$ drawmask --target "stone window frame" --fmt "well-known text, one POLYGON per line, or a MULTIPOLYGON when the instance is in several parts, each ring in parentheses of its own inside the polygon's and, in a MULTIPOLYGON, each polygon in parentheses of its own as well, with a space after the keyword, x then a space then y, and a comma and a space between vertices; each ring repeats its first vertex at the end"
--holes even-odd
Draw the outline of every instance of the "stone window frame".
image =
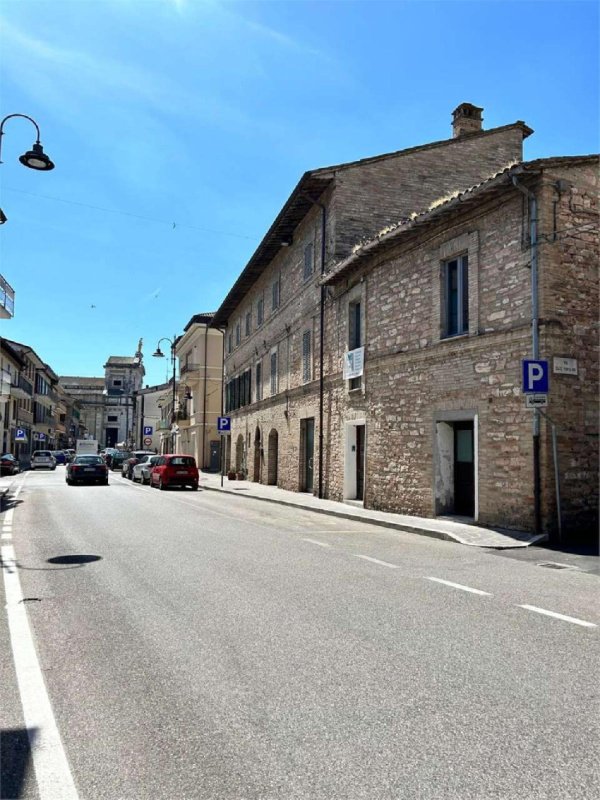
POLYGON ((478 335, 479 329, 479 259, 480 239, 478 230, 465 232, 442 243, 433 256, 432 279, 432 340, 437 343, 456 340, 458 338, 478 335), (445 299, 446 263, 461 255, 468 255, 468 305, 469 309, 468 330, 463 333, 446 335, 446 306, 445 299))
POLYGON ((246 312, 245 319, 245 337, 249 337, 251 334, 251 321, 252 313, 251 309, 246 312))

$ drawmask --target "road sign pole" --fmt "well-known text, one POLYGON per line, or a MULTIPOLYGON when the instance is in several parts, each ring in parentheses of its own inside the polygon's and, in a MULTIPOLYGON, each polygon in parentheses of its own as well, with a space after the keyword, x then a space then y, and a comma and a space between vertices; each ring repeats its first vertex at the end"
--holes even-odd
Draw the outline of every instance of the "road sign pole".
POLYGON ((220 484, 223 489, 224 472, 225 458, 224 448, 225 440, 225 436, 221 435, 221 479, 220 484))

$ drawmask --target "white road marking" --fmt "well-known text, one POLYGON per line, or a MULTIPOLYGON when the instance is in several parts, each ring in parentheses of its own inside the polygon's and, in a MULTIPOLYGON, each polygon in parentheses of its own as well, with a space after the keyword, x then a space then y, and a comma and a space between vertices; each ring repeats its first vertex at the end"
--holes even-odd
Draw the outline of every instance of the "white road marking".
POLYGON ((25 723, 29 735, 31 751, 39 792, 40 800, 78 800, 78 795, 63 747, 43 678, 32 637, 17 570, 15 553, 12 545, 3 545, 1 549, 3 563, 7 613, 17 679, 25 723))
POLYGON ((355 554, 355 557, 360 558, 379 565, 388 567, 394 569, 400 568, 396 565, 374 558, 365 555, 355 554))
POLYGON ((0 537, 2 539, 11 539, 12 537, 12 533, 7 532, 3 532, 0 537))
POLYGON ((559 619, 565 621, 582 626, 595 628, 597 625, 593 623, 572 617, 531 605, 519 605, 519 607, 544 615, 559 619))
POLYGON ((316 540, 304 537, 302 537, 302 540, 311 543, 315 544, 319 546, 327 548, 332 546, 330 544, 321 542, 316 540))
POLYGON ((453 588, 480 595, 491 596, 491 594, 487 592, 477 589, 456 583, 441 579, 433 577, 427 577, 426 575, 425 579, 449 586, 453 588))
MULTIPOLYGON (((11 525, 13 520, 14 508, 10 508, 6 513, 3 520, 4 524, 11 525)), ((16 496, 15 494, 15 498, 16 500, 16 496)))

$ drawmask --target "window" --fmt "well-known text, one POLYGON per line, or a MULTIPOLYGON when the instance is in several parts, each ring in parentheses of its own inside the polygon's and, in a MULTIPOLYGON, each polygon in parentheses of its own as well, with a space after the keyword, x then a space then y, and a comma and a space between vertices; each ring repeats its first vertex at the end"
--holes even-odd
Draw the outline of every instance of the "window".
POLYGON ((256 385, 256 400, 258 401, 262 400, 262 363, 258 362, 256 365, 256 373, 255 377, 256 385))
MULTIPOLYGON (((361 305, 360 301, 356 301, 349 304, 349 351, 362 347, 361 322, 361 305)), ((350 378, 349 385, 350 390, 360 388, 361 384, 361 377, 350 378)))
POLYGON ((278 278, 272 285, 272 311, 276 310, 279 306, 280 302, 280 283, 278 278))
POLYGON ((270 375, 271 395, 275 395, 278 391, 277 358, 277 352, 275 351, 271 353, 270 364, 270 375))
POLYGON ((309 280, 313 272, 313 243, 311 242, 305 246, 304 251, 304 262, 303 277, 304 281, 309 280))
POLYGON ((312 334, 310 330, 308 330, 303 333, 302 346, 302 358, 303 382, 306 383, 312 379, 312 365, 311 361, 312 339, 312 334))
POLYGON ((248 370, 227 383, 225 389, 225 404, 226 412, 233 411, 251 403, 251 370, 248 370))
POLYGON ((444 263, 444 292, 445 314, 445 325, 444 336, 449 337, 468 332, 468 256, 465 254, 444 263))
POLYGON ((109 422, 117 422, 118 420, 118 416, 116 415, 108 415, 107 420, 109 422))
POLYGON ((257 303, 257 326, 262 325, 264 320, 264 301, 261 297, 257 303))
POLYGON ((246 337, 250 336, 251 332, 251 313, 249 310, 246 314, 245 321, 245 335, 246 337))
POLYGON ((229 332, 228 341, 228 354, 230 354, 233 350, 233 334, 229 332))
POLYGON ((113 385, 114 387, 118 387, 122 386, 122 380, 113 379, 113 385))
POLYGON ((237 347, 240 344, 241 340, 241 323, 242 322, 238 321, 235 328, 235 342, 237 347))

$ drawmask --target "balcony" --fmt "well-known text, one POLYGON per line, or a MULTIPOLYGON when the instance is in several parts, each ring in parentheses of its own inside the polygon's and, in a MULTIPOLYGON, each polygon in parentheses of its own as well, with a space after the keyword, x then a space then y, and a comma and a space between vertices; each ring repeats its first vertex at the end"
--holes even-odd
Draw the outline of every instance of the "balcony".
POLYGON ((23 400, 30 399, 33 395, 33 386, 27 379, 20 375, 15 383, 11 384, 10 389, 10 396, 16 399, 23 400))
POLYGON ((160 419, 157 424, 157 430, 165 431, 166 430, 170 430, 171 428, 171 424, 169 421, 160 419))
POLYGON ((14 315, 14 291, 8 282, 0 274, 0 318, 12 318, 14 315))

